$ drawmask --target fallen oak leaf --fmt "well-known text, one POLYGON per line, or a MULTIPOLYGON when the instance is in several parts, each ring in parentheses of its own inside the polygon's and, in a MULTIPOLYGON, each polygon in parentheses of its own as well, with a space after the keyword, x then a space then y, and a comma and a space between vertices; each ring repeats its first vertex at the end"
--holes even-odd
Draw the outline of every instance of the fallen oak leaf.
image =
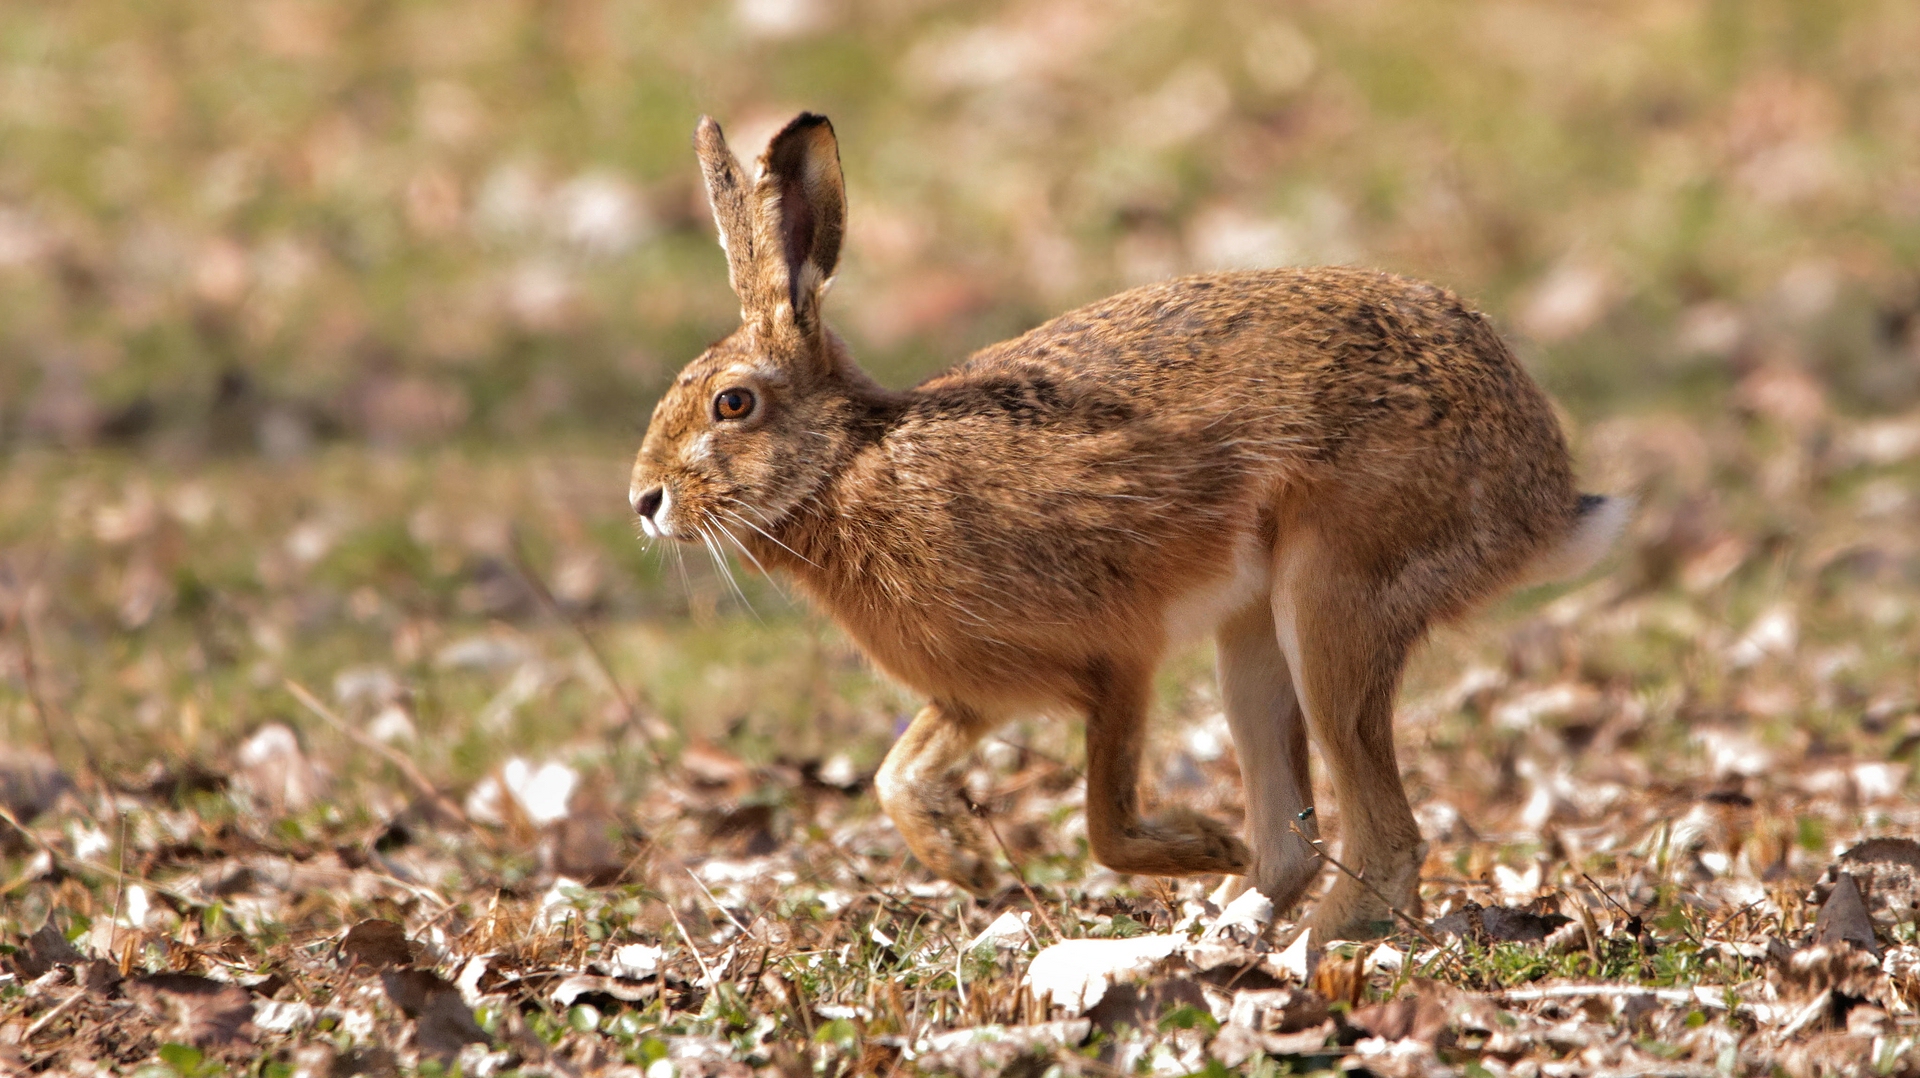
POLYGON ((205 1048, 253 1038, 254 999, 245 988, 190 974, 164 973, 136 978, 123 984, 123 992, 152 1016, 165 1022, 161 1039, 205 1048))
POLYGON ((1539 942, 1548 939, 1554 931, 1572 922, 1571 918, 1558 914, 1544 914, 1504 907, 1481 907, 1477 903, 1467 902, 1459 909, 1433 922, 1434 928, 1458 937, 1472 938, 1485 942, 1539 942))
POLYGON ((1084 1015, 1098 1028, 1112 1035, 1123 1024, 1138 1029, 1152 1029, 1170 1012, 1182 1006, 1204 1012, 1209 1010, 1208 1000, 1200 983, 1185 977, 1165 977, 1143 985, 1124 983, 1111 985, 1097 1004, 1087 1009, 1084 1015))
POLYGON ((478 1025, 456 986, 429 971, 406 968, 385 971, 381 978, 386 994, 408 1017, 416 1021, 415 1046, 422 1052, 446 1062, 452 1060, 467 1043, 491 1043, 491 1037, 478 1025))
POLYGON ((34 980, 58 966, 74 966, 84 961, 85 957, 65 936, 50 917, 41 928, 26 938, 24 948, 15 951, 8 959, 8 964, 22 982, 34 980))
POLYGON ((1858 884, 1850 873, 1840 873, 1835 885, 1822 905, 1815 924, 1813 942, 1817 945, 1830 945, 1845 941, 1877 955, 1879 951, 1865 901, 1858 884))
MULTIPOLYGON (((1293 1032, 1277 1033, 1262 1032, 1244 1025, 1229 1023, 1210 1041, 1208 1052, 1215 1059, 1229 1067, 1238 1067, 1258 1053, 1277 1058, 1288 1057, 1337 1056, 1346 1053, 1344 1048, 1329 1048, 1328 1044, 1336 1038, 1338 1027, 1332 1019, 1326 1019, 1317 1025, 1293 1032)), ((1312 1064, 1304 1069, 1313 1070, 1312 1064)))
POLYGON ((1920 872, 1920 843, 1911 838, 1893 837, 1874 837, 1862 841, 1841 854, 1840 860, 1849 863, 1884 864, 1900 864, 1920 872))
POLYGON ((335 1057, 328 1069, 329 1075, 350 1078, 354 1076, 368 1076, 372 1078, 395 1078, 399 1073, 399 1059, 392 1049, 382 1046, 355 1047, 335 1057))
POLYGON ((1411 996, 1385 1003, 1372 1004, 1353 1011, 1346 1019, 1346 1023, 1372 1036, 1389 1041, 1401 1041, 1409 1038, 1429 1044, 1437 1044, 1447 1025, 1447 1009, 1440 1001, 1429 996, 1411 996))
POLYGON ((1241 990, 1235 993, 1228 1011, 1227 1023, 1263 1033, 1293 1033, 1317 1027, 1326 1022, 1330 1015, 1328 999, 1307 987, 1270 989, 1241 990))
POLYGON ((1248 966, 1254 964, 1266 949, 1264 936, 1274 917, 1272 902, 1256 889, 1249 889, 1231 901, 1195 942, 1185 948, 1185 957, 1195 969, 1205 971, 1227 966, 1248 966))
POLYGON ((389 968, 410 966, 416 956, 416 947, 408 938, 402 925, 382 919, 367 919, 353 926, 341 941, 340 949, 349 956, 350 964, 363 964, 377 970, 389 968))

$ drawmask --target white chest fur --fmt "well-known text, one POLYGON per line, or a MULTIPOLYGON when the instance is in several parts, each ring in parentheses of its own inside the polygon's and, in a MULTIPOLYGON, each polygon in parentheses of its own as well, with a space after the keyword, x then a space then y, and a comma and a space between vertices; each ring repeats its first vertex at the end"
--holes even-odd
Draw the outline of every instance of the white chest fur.
POLYGON ((1213 631, 1224 619, 1257 601, 1264 601, 1270 590, 1272 569, 1270 552, 1252 535, 1247 535, 1234 545, 1232 557, 1219 573, 1207 578, 1197 586, 1178 596, 1166 608, 1163 624, 1168 647, 1181 646, 1213 631))

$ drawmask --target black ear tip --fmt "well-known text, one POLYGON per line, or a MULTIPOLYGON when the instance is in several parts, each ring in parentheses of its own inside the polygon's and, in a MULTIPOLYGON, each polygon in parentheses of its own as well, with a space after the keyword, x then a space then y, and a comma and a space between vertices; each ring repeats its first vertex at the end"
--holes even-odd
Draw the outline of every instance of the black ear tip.
POLYGON ((776 138, 797 136, 822 129, 829 135, 833 135, 833 128, 828 118, 824 115, 808 111, 803 111, 797 115, 787 124, 776 138))

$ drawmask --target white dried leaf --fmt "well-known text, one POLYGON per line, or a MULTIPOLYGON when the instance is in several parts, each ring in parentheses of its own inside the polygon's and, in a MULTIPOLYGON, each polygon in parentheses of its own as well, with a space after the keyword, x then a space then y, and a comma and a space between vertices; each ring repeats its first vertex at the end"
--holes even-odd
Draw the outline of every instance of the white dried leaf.
POLYGON ((970 951, 984 945, 991 944, 998 948, 1018 948, 1024 946, 1030 938, 1030 924, 1032 915, 1028 911, 1005 911, 968 943, 966 949, 970 951))
POLYGON ((633 980, 642 980, 652 977, 660 971, 664 958, 664 949, 658 946, 643 944, 628 944, 616 949, 608 966, 612 976, 633 980))
POLYGON ((1181 936, 1166 934, 1117 939, 1073 939, 1054 944, 1037 954, 1028 968, 1026 985, 1037 997, 1051 998, 1052 1004, 1076 1015, 1097 1004, 1116 980, 1147 974, 1160 961, 1172 955, 1186 942, 1181 936))
POLYGON ((501 768, 501 780, 530 822, 538 828, 565 818, 568 814, 568 805, 579 780, 578 773, 564 764, 549 762, 536 767, 523 758, 514 757, 501 768))
POLYGON ((1319 958, 1319 950, 1312 945, 1312 929, 1303 929, 1287 948, 1278 955, 1270 959, 1266 964, 1277 975, 1290 977, 1301 984, 1309 983, 1319 958))

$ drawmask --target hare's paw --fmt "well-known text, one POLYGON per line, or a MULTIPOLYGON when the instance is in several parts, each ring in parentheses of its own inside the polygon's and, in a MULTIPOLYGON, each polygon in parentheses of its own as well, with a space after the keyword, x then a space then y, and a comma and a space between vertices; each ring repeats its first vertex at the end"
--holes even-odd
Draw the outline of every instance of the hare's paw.
POLYGON ((1101 842, 1096 842, 1095 853, 1098 860, 1117 871, 1161 875, 1192 875, 1216 873, 1245 875, 1251 860, 1246 846, 1221 823, 1191 810, 1174 809, 1125 829, 1101 842))
POLYGON ((1251 864, 1251 855, 1241 839, 1220 822, 1192 810, 1174 809, 1161 814, 1147 822, 1146 830, 1179 851, 1176 856, 1190 866, 1185 869, 1186 874, 1222 873, 1239 875, 1247 872, 1251 864))
POLYGON ((921 843, 909 842, 916 855, 933 873, 962 887, 978 898, 987 898, 1001 889, 1004 880, 990 855, 975 840, 975 835, 946 833, 922 837, 921 843))
POLYGON ((1418 891, 1419 869, 1425 857, 1426 845, 1418 842, 1409 848, 1373 850, 1362 873, 1374 885, 1370 886, 1343 874, 1302 922, 1313 931, 1315 941, 1338 939, 1361 940, 1393 932, 1398 912, 1417 917, 1422 910, 1418 891))
POLYGON ((882 797, 883 805, 914 855, 934 874, 955 883, 977 896, 991 895, 1002 882, 979 825, 955 790, 919 788, 908 791, 896 790, 882 797))
POLYGON ((1357 887, 1346 888, 1336 885, 1312 910, 1301 924, 1301 930, 1311 930, 1313 943, 1331 940, 1365 940, 1390 935, 1394 928, 1394 914, 1378 897, 1357 887))

